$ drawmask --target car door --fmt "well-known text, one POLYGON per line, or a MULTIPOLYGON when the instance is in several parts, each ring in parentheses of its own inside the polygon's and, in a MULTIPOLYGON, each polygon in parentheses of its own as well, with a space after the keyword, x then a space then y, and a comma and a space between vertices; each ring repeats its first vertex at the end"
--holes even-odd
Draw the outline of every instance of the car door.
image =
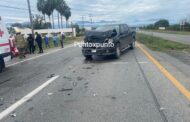
POLYGON ((126 25, 125 26, 126 31, 127 30, 126 34, 127 32, 126 42, 127 40, 127 45, 131 44, 133 40, 132 37, 132 31, 130 31, 130 28, 126 25))
POLYGON ((122 45, 120 45, 122 49, 126 48, 126 44, 127 46, 126 42, 127 34, 125 29, 123 25, 120 25, 120 34, 119 32, 120 44, 122 45))

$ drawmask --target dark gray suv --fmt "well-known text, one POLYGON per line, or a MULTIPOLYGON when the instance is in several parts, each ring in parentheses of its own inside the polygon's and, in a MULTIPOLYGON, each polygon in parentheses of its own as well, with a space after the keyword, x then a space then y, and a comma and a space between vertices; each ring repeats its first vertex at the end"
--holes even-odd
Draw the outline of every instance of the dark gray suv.
POLYGON ((116 58, 119 58, 121 53, 121 52, 130 47, 132 50, 135 46, 135 44, 136 32, 131 29, 125 24, 118 24, 116 25, 110 25, 97 27, 96 29, 91 31, 87 31, 85 34, 84 42, 82 50, 83 55, 87 58, 87 59, 92 58, 93 55, 101 56, 112 55, 116 58))

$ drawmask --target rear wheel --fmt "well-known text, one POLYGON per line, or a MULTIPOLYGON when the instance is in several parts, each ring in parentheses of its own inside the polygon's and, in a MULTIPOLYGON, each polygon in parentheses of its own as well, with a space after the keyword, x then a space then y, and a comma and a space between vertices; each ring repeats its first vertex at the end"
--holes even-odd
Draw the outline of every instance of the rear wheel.
POLYGON ((131 45, 130 43, 130 48, 133 49, 135 48, 135 41, 133 41, 131 45))
POLYGON ((1 57, 0 59, 0 74, 3 70, 4 66, 4 61, 1 57))
POLYGON ((121 52, 120 48, 120 44, 118 42, 116 45, 116 52, 114 56, 114 57, 118 59, 119 57, 120 59, 121 52))

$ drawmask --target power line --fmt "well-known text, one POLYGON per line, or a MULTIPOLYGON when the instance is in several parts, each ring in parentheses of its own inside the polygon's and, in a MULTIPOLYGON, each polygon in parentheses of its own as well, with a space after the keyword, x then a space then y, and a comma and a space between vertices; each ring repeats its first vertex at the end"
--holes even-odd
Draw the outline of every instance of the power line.
POLYGON ((0 7, 8 8, 21 10, 27 10, 29 9, 17 7, 4 5, 0 5, 0 7))

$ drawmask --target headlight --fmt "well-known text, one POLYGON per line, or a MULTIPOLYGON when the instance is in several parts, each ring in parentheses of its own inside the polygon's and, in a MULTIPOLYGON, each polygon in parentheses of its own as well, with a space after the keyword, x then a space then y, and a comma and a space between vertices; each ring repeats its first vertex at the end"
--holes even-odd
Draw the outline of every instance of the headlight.
POLYGON ((109 43, 113 43, 113 39, 109 39, 108 42, 109 43))
POLYGON ((113 43, 113 39, 106 38, 105 41, 105 43, 113 43))

